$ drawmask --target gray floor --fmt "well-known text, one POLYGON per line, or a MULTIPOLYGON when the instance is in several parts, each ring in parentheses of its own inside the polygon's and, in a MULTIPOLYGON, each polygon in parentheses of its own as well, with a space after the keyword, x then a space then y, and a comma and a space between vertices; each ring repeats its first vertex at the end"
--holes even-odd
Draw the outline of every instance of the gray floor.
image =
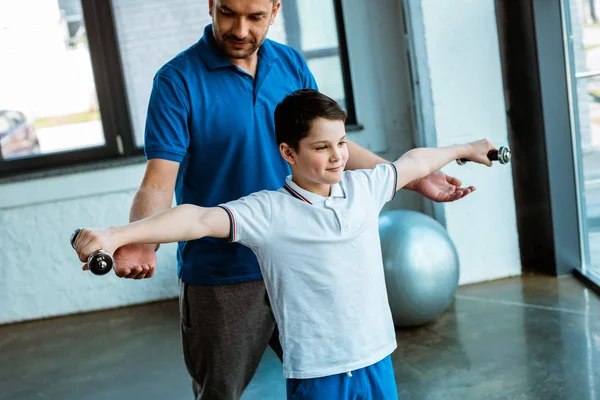
MULTIPOLYGON (((600 301, 597 295, 587 289, 577 279, 528 276, 459 288, 454 305, 435 322, 417 329, 397 331, 398 347, 393 356, 400 399, 477 399, 552 399, 600 400, 600 301)), ((177 306, 175 300, 136 307, 0 327, 0 399, 58 399, 62 400, 103 399, 191 399, 190 383, 182 359, 179 341, 177 306)), ((280 363, 270 351, 265 356, 258 372, 244 396, 244 400, 285 399, 280 363)))

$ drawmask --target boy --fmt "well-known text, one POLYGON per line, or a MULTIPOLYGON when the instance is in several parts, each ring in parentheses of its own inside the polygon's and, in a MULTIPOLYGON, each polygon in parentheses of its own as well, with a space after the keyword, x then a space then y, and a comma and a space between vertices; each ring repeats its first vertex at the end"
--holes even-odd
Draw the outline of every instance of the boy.
POLYGON ((371 170, 343 171, 348 158, 345 128, 346 113, 332 99, 313 90, 303 89, 288 96, 276 107, 275 118, 277 142, 282 156, 290 165, 293 173, 279 191, 262 191, 213 208, 183 205, 131 224, 100 230, 82 230, 74 243, 82 262, 95 250, 102 249, 110 253, 128 243, 162 243, 192 240, 207 236, 238 242, 252 249, 258 258, 280 333, 280 340, 284 351, 283 365, 289 399, 336 399, 362 398, 387 400, 398 398, 390 355, 396 347, 395 333, 386 293, 378 231, 378 216, 383 206, 406 183, 428 175, 457 158, 464 158, 491 166, 487 153, 495 147, 487 140, 435 149, 413 149, 391 164, 381 164, 371 170))

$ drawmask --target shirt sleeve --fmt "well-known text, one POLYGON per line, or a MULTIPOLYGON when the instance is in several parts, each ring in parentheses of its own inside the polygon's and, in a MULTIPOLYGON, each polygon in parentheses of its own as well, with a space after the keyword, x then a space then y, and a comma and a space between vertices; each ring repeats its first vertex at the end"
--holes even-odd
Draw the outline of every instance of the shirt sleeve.
POLYGON ((147 114, 144 143, 144 147, 147 159, 159 158, 177 162, 181 162, 185 156, 190 140, 190 136, 188 128, 189 108, 189 98, 177 83, 173 79, 158 73, 154 78, 147 114))
POLYGON ((231 233, 229 239, 230 242, 236 242, 251 248, 257 248, 266 243, 270 236, 271 230, 271 217, 272 213, 271 202, 268 191, 261 191, 241 198, 237 200, 218 205, 228 213, 231 225, 231 233))
POLYGON ((359 185, 363 185, 366 190, 374 200, 376 205, 381 209, 386 203, 394 198, 397 190, 397 171, 395 165, 391 163, 378 164, 375 168, 352 171, 350 171, 352 179, 355 179, 359 185))

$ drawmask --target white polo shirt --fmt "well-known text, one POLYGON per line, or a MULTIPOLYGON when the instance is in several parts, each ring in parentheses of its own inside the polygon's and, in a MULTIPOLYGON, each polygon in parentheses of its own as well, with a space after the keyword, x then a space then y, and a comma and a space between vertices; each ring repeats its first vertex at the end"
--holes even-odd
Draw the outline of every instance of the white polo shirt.
POLYGON ((232 240, 251 248, 257 256, 279 330, 283 353, 284 377, 306 379, 348 372, 374 364, 392 353, 396 347, 395 332, 387 298, 378 228, 379 213, 386 202, 392 199, 396 190, 396 170, 392 164, 380 164, 374 170, 345 171, 341 182, 332 186, 331 196, 323 197, 300 188, 288 177, 286 186, 278 191, 262 191, 222 205, 229 213, 232 223, 232 240))

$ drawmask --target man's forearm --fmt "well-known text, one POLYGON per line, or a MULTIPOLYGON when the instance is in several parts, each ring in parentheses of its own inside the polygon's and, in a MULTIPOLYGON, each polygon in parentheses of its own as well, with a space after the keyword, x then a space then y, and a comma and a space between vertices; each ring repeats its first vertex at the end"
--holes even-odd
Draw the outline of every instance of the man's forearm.
MULTIPOLYGON (((367 169, 371 169, 379 164, 390 163, 390 161, 385 159, 366 149, 354 142, 348 141, 349 158, 345 168, 348 170, 367 169)), ((407 183, 402 189, 414 190, 418 180, 407 183)))
POLYGON ((364 148, 356 143, 348 140, 347 144, 349 153, 349 157, 346 166, 346 170, 370 169, 374 168, 379 164, 385 163, 389 163, 389 161, 364 148))
POLYGON ((163 191, 159 189, 147 188, 140 188, 137 192, 134 198, 130 212, 129 221, 134 222, 139 220, 156 214, 167 209, 171 208, 173 197, 172 192, 163 191))
MULTIPOLYGON (((149 217, 165 210, 171 208, 173 197, 172 191, 168 192, 157 188, 148 188, 140 187, 135 196, 133 202, 130 212, 129 221, 131 222, 135 222, 145 218, 149 217)), ((155 244, 153 249, 158 250, 159 245, 155 244)))

